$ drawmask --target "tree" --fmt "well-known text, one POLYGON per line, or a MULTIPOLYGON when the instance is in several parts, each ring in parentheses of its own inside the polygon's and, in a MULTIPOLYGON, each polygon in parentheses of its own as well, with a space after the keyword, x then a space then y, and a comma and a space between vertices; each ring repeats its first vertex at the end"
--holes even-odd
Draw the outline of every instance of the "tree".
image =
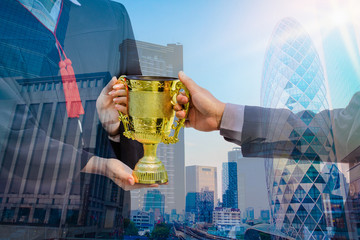
POLYGON ((157 224, 151 234, 151 239, 167 239, 169 237, 170 231, 170 226, 164 223, 159 223, 161 224, 157 224))
POLYGON ((131 236, 138 236, 138 231, 139 231, 134 222, 133 222, 129 219, 124 219, 124 235, 131 236))

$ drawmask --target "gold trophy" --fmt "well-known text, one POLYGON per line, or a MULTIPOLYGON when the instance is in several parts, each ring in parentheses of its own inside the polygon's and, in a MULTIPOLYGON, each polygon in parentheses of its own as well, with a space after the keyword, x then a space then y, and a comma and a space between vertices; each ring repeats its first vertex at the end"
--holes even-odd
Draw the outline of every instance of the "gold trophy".
MULTIPOLYGON (((190 97, 189 92, 183 84, 176 78, 156 76, 149 76, 133 75, 131 76, 122 76, 118 79, 118 83, 123 83, 126 87, 128 102, 127 107, 128 115, 119 112, 120 118, 124 126, 124 136, 131 139, 136 140, 143 144, 144 150, 144 157, 139 160, 134 169, 133 174, 136 183, 151 184, 160 184, 168 182, 168 176, 164 165, 156 155, 157 146, 161 142, 166 144, 178 142, 178 136, 180 129, 184 126, 185 118, 176 121, 177 125, 173 125, 175 114, 173 107, 176 102, 176 97, 183 88, 187 97, 190 97), (170 136, 172 128, 174 132, 173 136, 170 136)), ((187 114, 189 107, 189 102, 184 107, 187 114)))

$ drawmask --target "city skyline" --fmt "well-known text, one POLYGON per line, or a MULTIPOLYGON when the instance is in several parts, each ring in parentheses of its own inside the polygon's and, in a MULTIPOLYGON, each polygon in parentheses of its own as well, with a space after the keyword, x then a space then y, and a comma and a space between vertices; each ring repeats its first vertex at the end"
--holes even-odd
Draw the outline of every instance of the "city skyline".
MULTIPOLYGON (((74 226, 83 227, 87 224, 101 230, 119 225, 119 221, 115 218, 120 215, 126 216, 129 209, 121 206, 129 195, 108 178, 98 175, 89 175, 80 179, 79 174, 81 155, 72 146, 81 147, 92 153, 96 153, 111 157, 113 153, 102 130, 98 130, 98 116, 94 113, 96 100, 104 85, 110 77, 109 73, 93 73, 77 75, 77 79, 83 103, 87 112, 79 120, 64 117, 66 111, 64 95, 59 94, 62 89, 61 77, 51 77, 24 79, 17 80, 19 92, 30 100, 27 105, 23 100, 8 102, 14 106, 15 112, 9 120, 12 126, 17 128, 22 121, 28 128, 36 121, 38 127, 29 131, 25 131, 21 134, 10 134, 4 139, 5 145, 10 146, 17 142, 23 142, 27 139, 33 139, 34 143, 22 148, 18 151, 0 151, 0 155, 2 162, 1 174, 3 183, 0 187, 0 221, 4 224, 33 224, 33 230, 40 238, 45 231, 48 236, 56 236, 59 227, 68 226, 74 226), (60 148, 55 144, 60 140, 66 142, 60 148), (95 218, 104 225, 96 226, 95 218), (71 158, 70 164, 63 160, 65 158, 71 158), (13 166, 9 172, 5 171, 7 166, 13 166), (48 160, 49 156, 57 156, 52 161, 48 160), (110 204, 115 204, 115 208, 106 208, 110 204), (60 132, 55 126, 62 125, 60 132), (89 210, 89 206, 95 206, 96 201, 96 206, 89 210), (77 126, 82 126, 83 131, 77 126), (34 114, 35 118, 30 115, 34 114)), ((7 228, 12 230, 11 226, 1 226, 2 231, 7 228)), ((84 232, 92 232, 90 228, 84 232)), ((73 229, 67 232, 73 234, 73 229)))
POLYGON ((237 191, 238 207, 242 212, 244 217, 246 212, 245 210, 249 207, 254 208, 255 218, 257 218, 260 216, 261 210, 269 209, 269 204, 266 185, 265 172, 265 164, 263 158, 251 158, 242 156, 241 147, 235 147, 230 151, 228 153, 228 162, 236 163, 237 177, 237 191))
MULTIPOLYGON (((358 239, 360 234, 360 3, 356 0, 256 0, 252 1, 190 0, 110 0, 106 6, 110 6, 116 18, 104 27, 99 20, 90 25, 95 31, 81 32, 91 20, 76 21, 77 10, 92 10, 91 17, 98 15, 104 20, 108 19, 101 10, 102 0, 95 8, 86 0, 65 1, 59 12, 59 32, 52 34, 16 1, 5 0, 5 5, 16 11, 0 10, 4 22, 24 27, 21 32, 14 28, 1 28, 6 33, 0 43, 0 49, 6 53, 0 67, 3 90, 0 94, 4 111, 0 118, 3 123, 0 127, 0 215, 1 228, 0 237, 39 238, 73 237, 78 238, 120 238, 124 235, 156 238, 164 230, 168 230, 171 238, 194 236, 257 239, 262 235, 292 237, 296 239, 358 239), (178 143, 168 145, 160 143, 157 149, 157 157, 164 163, 169 179, 167 183, 154 188, 140 185, 128 186, 125 181, 132 181, 130 175, 121 180, 115 173, 132 172, 118 160, 133 168, 142 153, 140 144, 112 134, 100 109, 102 96, 111 105, 118 100, 102 91, 113 75, 128 74, 141 74, 176 77, 180 69, 222 102, 247 105, 243 108, 229 110, 230 116, 235 110, 238 126, 236 139, 222 137, 218 131, 202 132, 189 128, 181 128, 178 143), (68 74, 80 94, 84 113, 74 119, 67 108, 67 78, 68 74), (66 54, 72 59, 72 68, 68 61, 57 64, 66 54), (103 39, 102 30, 117 33, 103 39), (38 32, 25 27, 27 23, 43 30, 38 32), (29 35, 42 40, 35 44, 29 35), (229 139, 242 145, 230 144, 229 139), (92 163, 99 170, 92 171, 92 163), (112 163, 122 165, 115 168, 112 163)), ((116 130, 118 114, 114 112, 116 130)))
MULTIPOLYGON (((330 30, 336 27, 340 27, 345 23, 350 22, 354 23, 354 29, 359 43, 359 15, 354 13, 359 7, 357 2, 350 0, 329 2, 320 0, 291 1, 281 0, 268 1, 256 0, 251 2, 244 2, 231 0, 224 4, 220 1, 213 0, 209 5, 207 1, 201 0, 195 2, 187 0, 166 2, 168 1, 117 0, 125 5, 131 19, 136 39, 157 44, 180 43, 184 46, 184 70, 186 74, 194 79, 198 84, 207 89, 216 97, 225 102, 260 106, 260 95, 261 77, 265 53, 268 44, 273 30, 277 23, 285 17, 292 17, 298 20, 307 30, 319 54, 320 60, 324 62, 322 38, 330 30), (214 14, 222 18, 213 18, 214 14), (193 20, 193 16, 198 16, 197 20, 193 20), (219 85, 219 75, 221 80, 219 85)), ((227 152, 237 145, 224 141, 218 132, 204 133, 186 127, 185 132, 185 165, 208 165, 217 167, 219 192, 221 192, 221 163, 227 160, 227 152)))

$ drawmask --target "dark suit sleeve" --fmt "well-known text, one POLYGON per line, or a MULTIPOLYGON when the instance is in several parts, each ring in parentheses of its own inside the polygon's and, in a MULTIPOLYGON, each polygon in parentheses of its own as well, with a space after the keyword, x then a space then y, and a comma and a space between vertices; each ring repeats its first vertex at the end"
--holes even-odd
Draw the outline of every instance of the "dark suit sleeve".
MULTIPOLYGON (((296 113, 296 114, 287 109, 275 109, 249 106, 245 106, 244 110, 243 119, 237 120, 242 123, 242 129, 219 129, 225 140, 241 145, 244 157, 263 157, 267 158, 278 157, 291 158, 297 160, 301 158, 306 158, 312 160, 332 161, 335 159, 324 156, 331 156, 331 152, 335 152, 339 161, 353 150, 360 146, 360 93, 356 93, 347 107, 343 109, 328 110, 324 110, 316 114, 307 110, 296 113)), ((227 112, 227 118, 239 118, 235 112, 236 108, 232 107, 232 112, 227 112)))
MULTIPOLYGON (((232 119, 234 128, 228 127, 226 129, 222 128, 220 130, 221 135, 228 141, 232 142, 241 146, 243 155, 246 157, 260 157, 283 156, 292 154, 293 147, 293 143, 291 140, 295 141, 295 139, 290 139, 291 132, 293 128, 300 124, 301 126, 301 122, 297 121, 298 117, 290 111, 286 109, 275 109, 249 106, 245 106, 243 112, 243 116, 239 116, 235 113, 228 112, 225 117, 232 119), (238 129, 234 124, 239 121, 242 125, 242 129, 238 129)), ((237 111, 236 107, 233 106, 227 110, 237 111)))
MULTIPOLYGON (((142 144, 134 140, 133 140, 126 138, 122 133, 120 136, 120 142, 116 142, 112 141, 111 142, 112 147, 117 158, 119 159, 128 166, 133 169, 134 169, 135 166, 137 162, 143 155, 143 149, 142 144)), ((121 124, 120 130, 121 134, 124 130, 123 127, 121 124)))
MULTIPOLYGON (((122 32, 118 33, 122 35, 122 41, 119 46, 120 56, 120 71, 118 75, 140 75, 141 73, 139 59, 135 40, 129 16, 125 8, 121 3, 111 2, 114 15, 115 15, 118 22, 119 26, 122 26, 122 32)), ((136 141, 127 138, 123 136, 124 129, 121 122, 121 125, 119 130, 120 138, 120 142, 111 141, 111 145, 117 158, 127 165, 133 169, 138 161, 143 155, 143 151, 142 144, 136 141)))
POLYGON ((347 107, 343 109, 336 109, 331 112, 331 116, 333 120, 333 128, 335 139, 336 152, 339 160, 343 159, 348 155, 355 150, 360 147, 360 92, 355 93, 347 107))

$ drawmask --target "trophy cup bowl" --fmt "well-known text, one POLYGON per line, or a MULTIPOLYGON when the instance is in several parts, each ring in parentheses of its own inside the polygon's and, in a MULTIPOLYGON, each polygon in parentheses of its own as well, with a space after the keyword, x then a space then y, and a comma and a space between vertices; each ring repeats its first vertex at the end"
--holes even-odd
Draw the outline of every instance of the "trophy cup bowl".
MULTIPOLYGON (((160 184, 168 182, 168 176, 164 165, 156 155, 157 145, 162 142, 166 144, 178 142, 178 136, 180 129, 184 126, 185 118, 177 121, 176 127, 174 123, 175 112, 172 107, 176 104, 176 97, 183 89, 188 98, 190 97, 189 93, 185 86, 176 78, 156 76, 128 75, 130 76, 122 76, 118 79, 118 83, 124 83, 128 99, 127 108, 128 115, 119 112, 119 118, 122 122, 124 127, 124 136, 131 139, 136 140, 143 144, 144 152, 144 156, 139 160, 134 169, 133 174, 136 183, 149 184, 160 184), (172 128, 174 132, 173 136, 170 136, 172 128)), ((184 107, 186 113, 188 112, 189 102, 184 107)))

